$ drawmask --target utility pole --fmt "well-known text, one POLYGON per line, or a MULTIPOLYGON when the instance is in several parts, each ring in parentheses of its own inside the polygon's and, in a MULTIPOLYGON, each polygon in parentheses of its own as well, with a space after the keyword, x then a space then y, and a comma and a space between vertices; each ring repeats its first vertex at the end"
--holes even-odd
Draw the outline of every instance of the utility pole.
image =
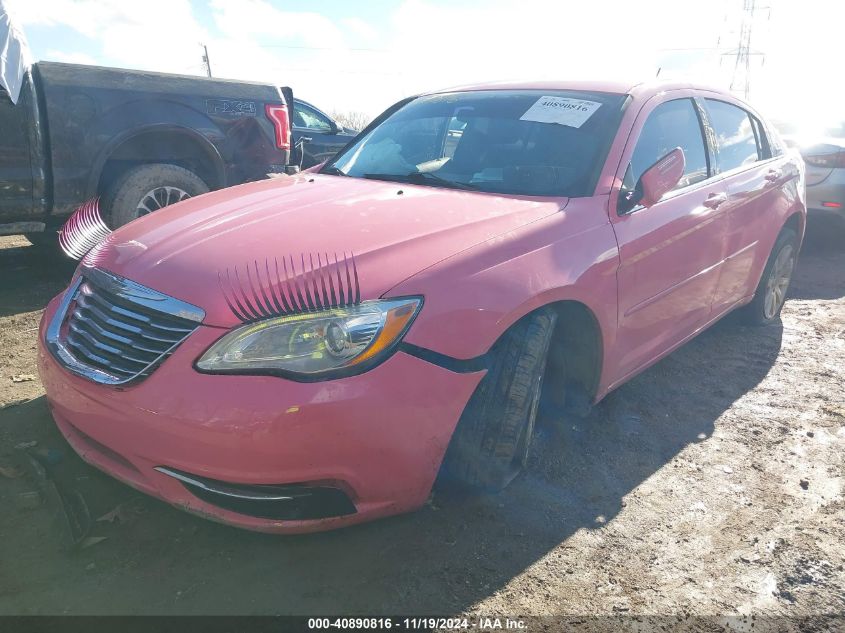
POLYGON ((202 57, 203 64, 204 64, 207 72, 207 76, 210 78, 212 77, 212 73, 210 61, 207 47, 204 43, 200 45, 203 47, 204 53, 202 57))
POLYGON ((751 56, 760 56, 765 62, 765 54, 760 51, 756 51, 751 48, 752 34, 757 12, 770 8, 759 6, 757 0, 743 0, 742 16, 737 47, 724 53, 723 56, 732 56, 734 60, 734 67, 730 87, 732 91, 742 94, 746 100, 749 96, 751 81, 751 56))

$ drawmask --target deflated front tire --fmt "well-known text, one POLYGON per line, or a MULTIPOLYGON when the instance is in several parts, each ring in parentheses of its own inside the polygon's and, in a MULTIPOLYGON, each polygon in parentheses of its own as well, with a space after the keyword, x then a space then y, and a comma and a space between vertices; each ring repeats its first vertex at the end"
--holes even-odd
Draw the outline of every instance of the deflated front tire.
POLYGON ((533 434, 550 341, 558 315, 551 308, 543 308, 524 317, 505 333, 494 346, 490 353, 490 365, 487 373, 479 384, 463 412, 446 454, 441 474, 441 480, 453 480, 473 488, 497 492, 507 486, 524 467, 533 434))

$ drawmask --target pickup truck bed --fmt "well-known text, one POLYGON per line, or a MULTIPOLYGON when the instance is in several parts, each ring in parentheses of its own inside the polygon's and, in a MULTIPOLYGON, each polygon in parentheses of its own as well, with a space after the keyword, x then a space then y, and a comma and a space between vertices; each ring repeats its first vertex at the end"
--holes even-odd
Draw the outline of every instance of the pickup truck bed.
POLYGON ((0 235, 55 227, 83 201, 100 196, 102 210, 111 224, 128 222, 140 200, 133 199, 163 187, 182 191, 168 201, 264 177, 269 173, 285 171, 290 161, 290 119, 285 103, 293 104, 291 91, 271 85, 41 61, 33 66, 26 78, 19 102, 14 106, 6 93, 0 89, 0 235))

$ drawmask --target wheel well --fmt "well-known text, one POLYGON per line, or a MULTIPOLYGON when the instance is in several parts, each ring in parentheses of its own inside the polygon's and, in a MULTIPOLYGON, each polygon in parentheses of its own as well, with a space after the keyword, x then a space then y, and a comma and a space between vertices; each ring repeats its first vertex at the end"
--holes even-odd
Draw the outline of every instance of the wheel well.
POLYGON ((214 156, 213 151, 188 133, 172 130, 157 130, 144 132, 125 140, 112 151, 102 168, 96 189, 98 194, 103 195, 119 177, 128 170, 139 165, 157 163, 165 163, 174 164, 189 170, 196 174, 213 190, 225 185, 218 158, 214 156))
POLYGON ((784 228, 789 228, 795 231, 799 238, 803 235, 804 225, 802 217, 800 213, 796 212, 789 216, 784 225, 784 228))
POLYGON ((556 409, 582 410, 592 403, 598 388, 602 362, 602 340, 600 328, 594 315, 588 307, 578 301, 562 301, 548 305, 557 312, 558 317, 550 343, 542 393, 544 402, 556 409))

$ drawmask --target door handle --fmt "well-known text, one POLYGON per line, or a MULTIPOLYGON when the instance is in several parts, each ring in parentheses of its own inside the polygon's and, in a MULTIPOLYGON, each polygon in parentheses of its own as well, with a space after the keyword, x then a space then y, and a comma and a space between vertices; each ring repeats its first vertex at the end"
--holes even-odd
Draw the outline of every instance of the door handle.
POLYGON ((779 181, 782 177, 783 174, 781 169, 771 169, 766 173, 765 178, 768 182, 775 183, 779 181))
POLYGON ((703 203, 704 206, 713 209, 715 209, 722 204, 727 201, 727 195, 722 192, 720 193, 712 193, 707 197, 703 203))

